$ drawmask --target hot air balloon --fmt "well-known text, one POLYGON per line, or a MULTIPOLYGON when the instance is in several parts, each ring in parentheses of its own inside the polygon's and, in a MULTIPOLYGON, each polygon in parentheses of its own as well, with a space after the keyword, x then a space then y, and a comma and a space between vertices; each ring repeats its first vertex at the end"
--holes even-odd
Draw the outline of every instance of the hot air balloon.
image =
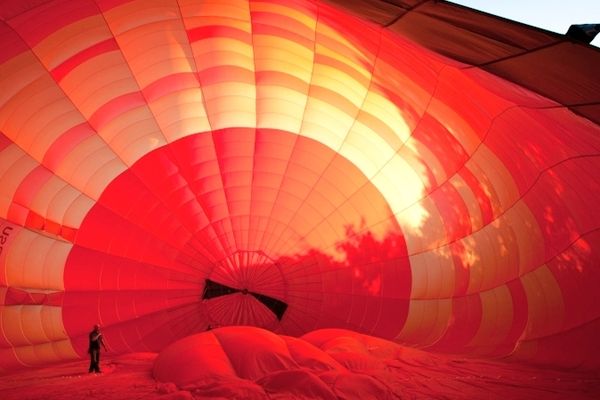
POLYGON ((439 1, 386 1, 179 0, 7 0, 0 4, 0 372, 85 356, 88 329, 101 322, 111 352, 158 351, 178 339, 219 326, 250 325, 295 337, 320 328, 343 328, 431 350, 487 357, 503 357, 555 366, 598 367, 599 297, 600 195, 600 82, 591 66, 600 64, 600 52, 564 37, 439 1))

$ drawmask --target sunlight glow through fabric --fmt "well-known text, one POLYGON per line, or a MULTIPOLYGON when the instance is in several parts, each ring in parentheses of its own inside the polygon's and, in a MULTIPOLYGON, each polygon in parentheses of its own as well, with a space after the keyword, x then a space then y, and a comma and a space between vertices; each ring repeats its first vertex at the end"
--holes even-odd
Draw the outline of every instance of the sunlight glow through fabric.
POLYGON ((557 365, 598 365, 600 254, 599 167, 600 127, 557 103, 489 73, 436 54, 404 38, 319 1, 129 0, 36 1, 37 6, 15 12, 21 1, 3 2, 0 40, 0 370, 85 356, 88 332, 96 321, 103 325, 111 352, 157 351, 177 339, 220 325, 254 325, 288 335, 300 335, 317 328, 340 327, 434 350, 485 356, 505 356, 557 365), (235 290, 216 296, 203 296, 207 280, 235 290), (285 305, 280 316, 265 304, 267 298, 285 305))

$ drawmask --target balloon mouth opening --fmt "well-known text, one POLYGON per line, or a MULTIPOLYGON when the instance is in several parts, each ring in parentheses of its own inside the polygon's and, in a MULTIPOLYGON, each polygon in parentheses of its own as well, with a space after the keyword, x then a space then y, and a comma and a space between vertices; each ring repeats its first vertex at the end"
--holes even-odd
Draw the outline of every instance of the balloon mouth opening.
POLYGON ((238 250, 213 264, 212 271, 207 277, 208 280, 225 285, 241 293, 246 294, 253 291, 261 291, 264 286, 270 286, 275 282, 280 284, 285 282, 284 276, 281 270, 281 265, 261 250, 238 250))
POLYGON ((280 322, 288 308, 285 291, 286 283, 279 264, 260 250, 245 250, 236 252, 215 264, 212 273, 205 280, 202 295, 202 301, 210 301, 220 297, 225 297, 238 295, 251 297, 265 306, 280 322), (273 291, 274 287, 285 289, 273 291))

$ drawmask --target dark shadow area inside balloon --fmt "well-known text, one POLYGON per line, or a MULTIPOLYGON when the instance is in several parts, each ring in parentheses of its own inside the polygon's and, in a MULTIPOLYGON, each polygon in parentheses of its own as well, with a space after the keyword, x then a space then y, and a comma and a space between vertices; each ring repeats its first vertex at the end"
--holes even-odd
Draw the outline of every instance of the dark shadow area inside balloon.
POLYGON ((205 286, 202 295, 202 299, 206 300, 221 296, 224 296, 236 293, 240 293, 253 296, 275 314, 278 320, 281 320, 288 306, 286 303, 273 297, 249 291, 245 288, 241 289, 232 288, 226 285, 215 282, 209 279, 205 279, 205 286))

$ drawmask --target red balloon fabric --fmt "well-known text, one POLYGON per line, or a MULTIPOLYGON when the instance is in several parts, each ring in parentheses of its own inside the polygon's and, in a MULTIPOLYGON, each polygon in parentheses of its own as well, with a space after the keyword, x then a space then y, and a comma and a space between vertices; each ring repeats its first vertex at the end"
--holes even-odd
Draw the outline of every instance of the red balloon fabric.
POLYGON ((483 398, 506 399, 593 399, 598 391, 597 374, 536 368, 509 363, 467 359, 405 347, 390 341, 342 329, 323 329, 310 332, 299 338, 280 335, 256 327, 236 326, 220 328, 186 337, 166 347, 154 360, 153 375, 162 391, 173 393, 173 398, 242 399, 265 400, 269 399, 382 400, 447 398, 452 399, 476 399, 483 398))
POLYGON ((173 343, 161 352, 154 363, 153 375, 160 382, 173 383, 181 388, 200 391, 203 396, 254 399, 276 398, 321 399, 370 399, 377 400, 398 398, 390 387, 381 381, 380 376, 369 376, 360 372, 379 372, 383 377, 385 366, 382 355, 396 356, 400 349, 398 345, 348 331, 332 330, 313 332, 306 338, 296 338, 278 335, 256 327, 238 326, 220 328, 215 330, 190 336, 173 343), (373 356, 367 349, 367 345, 379 347, 373 356), (267 397, 267 392, 276 397, 267 397), (311 343, 318 343, 318 347, 311 343))
MULTIPOLYGON (((556 366, 595 368, 599 367, 600 297, 600 212, 596 204, 600 193, 600 129, 591 111, 598 99, 583 104, 563 104, 560 99, 586 98, 597 77, 580 90, 548 78, 545 97, 512 81, 506 68, 500 77, 471 64, 473 53, 449 59, 458 49, 431 49, 419 44, 409 22, 388 28, 352 14, 373 18, 378 1, 351 2, 349 10, 320 1, 246 0, 40 0, 29 2, 7 0, 0 8, 0 371, 86 356, 88 330, 96 323, 103 325, 108 348, 113 352, 158 351, 177 339, 218 326, 253 325, 294 337, 319 328, 345 328, 432 350, 488 357, 504 356, 556 366)), ((426 35, 456 33, 442 15, 428 14, 439 23, 426 35)), ((477 30, 457 36, 465 49, 480 43, 477 30)), ((438 7, 466 13, 470 11, 443 3, 438 7)), ((510 32, 510 21, 496 22, 510 32)))

